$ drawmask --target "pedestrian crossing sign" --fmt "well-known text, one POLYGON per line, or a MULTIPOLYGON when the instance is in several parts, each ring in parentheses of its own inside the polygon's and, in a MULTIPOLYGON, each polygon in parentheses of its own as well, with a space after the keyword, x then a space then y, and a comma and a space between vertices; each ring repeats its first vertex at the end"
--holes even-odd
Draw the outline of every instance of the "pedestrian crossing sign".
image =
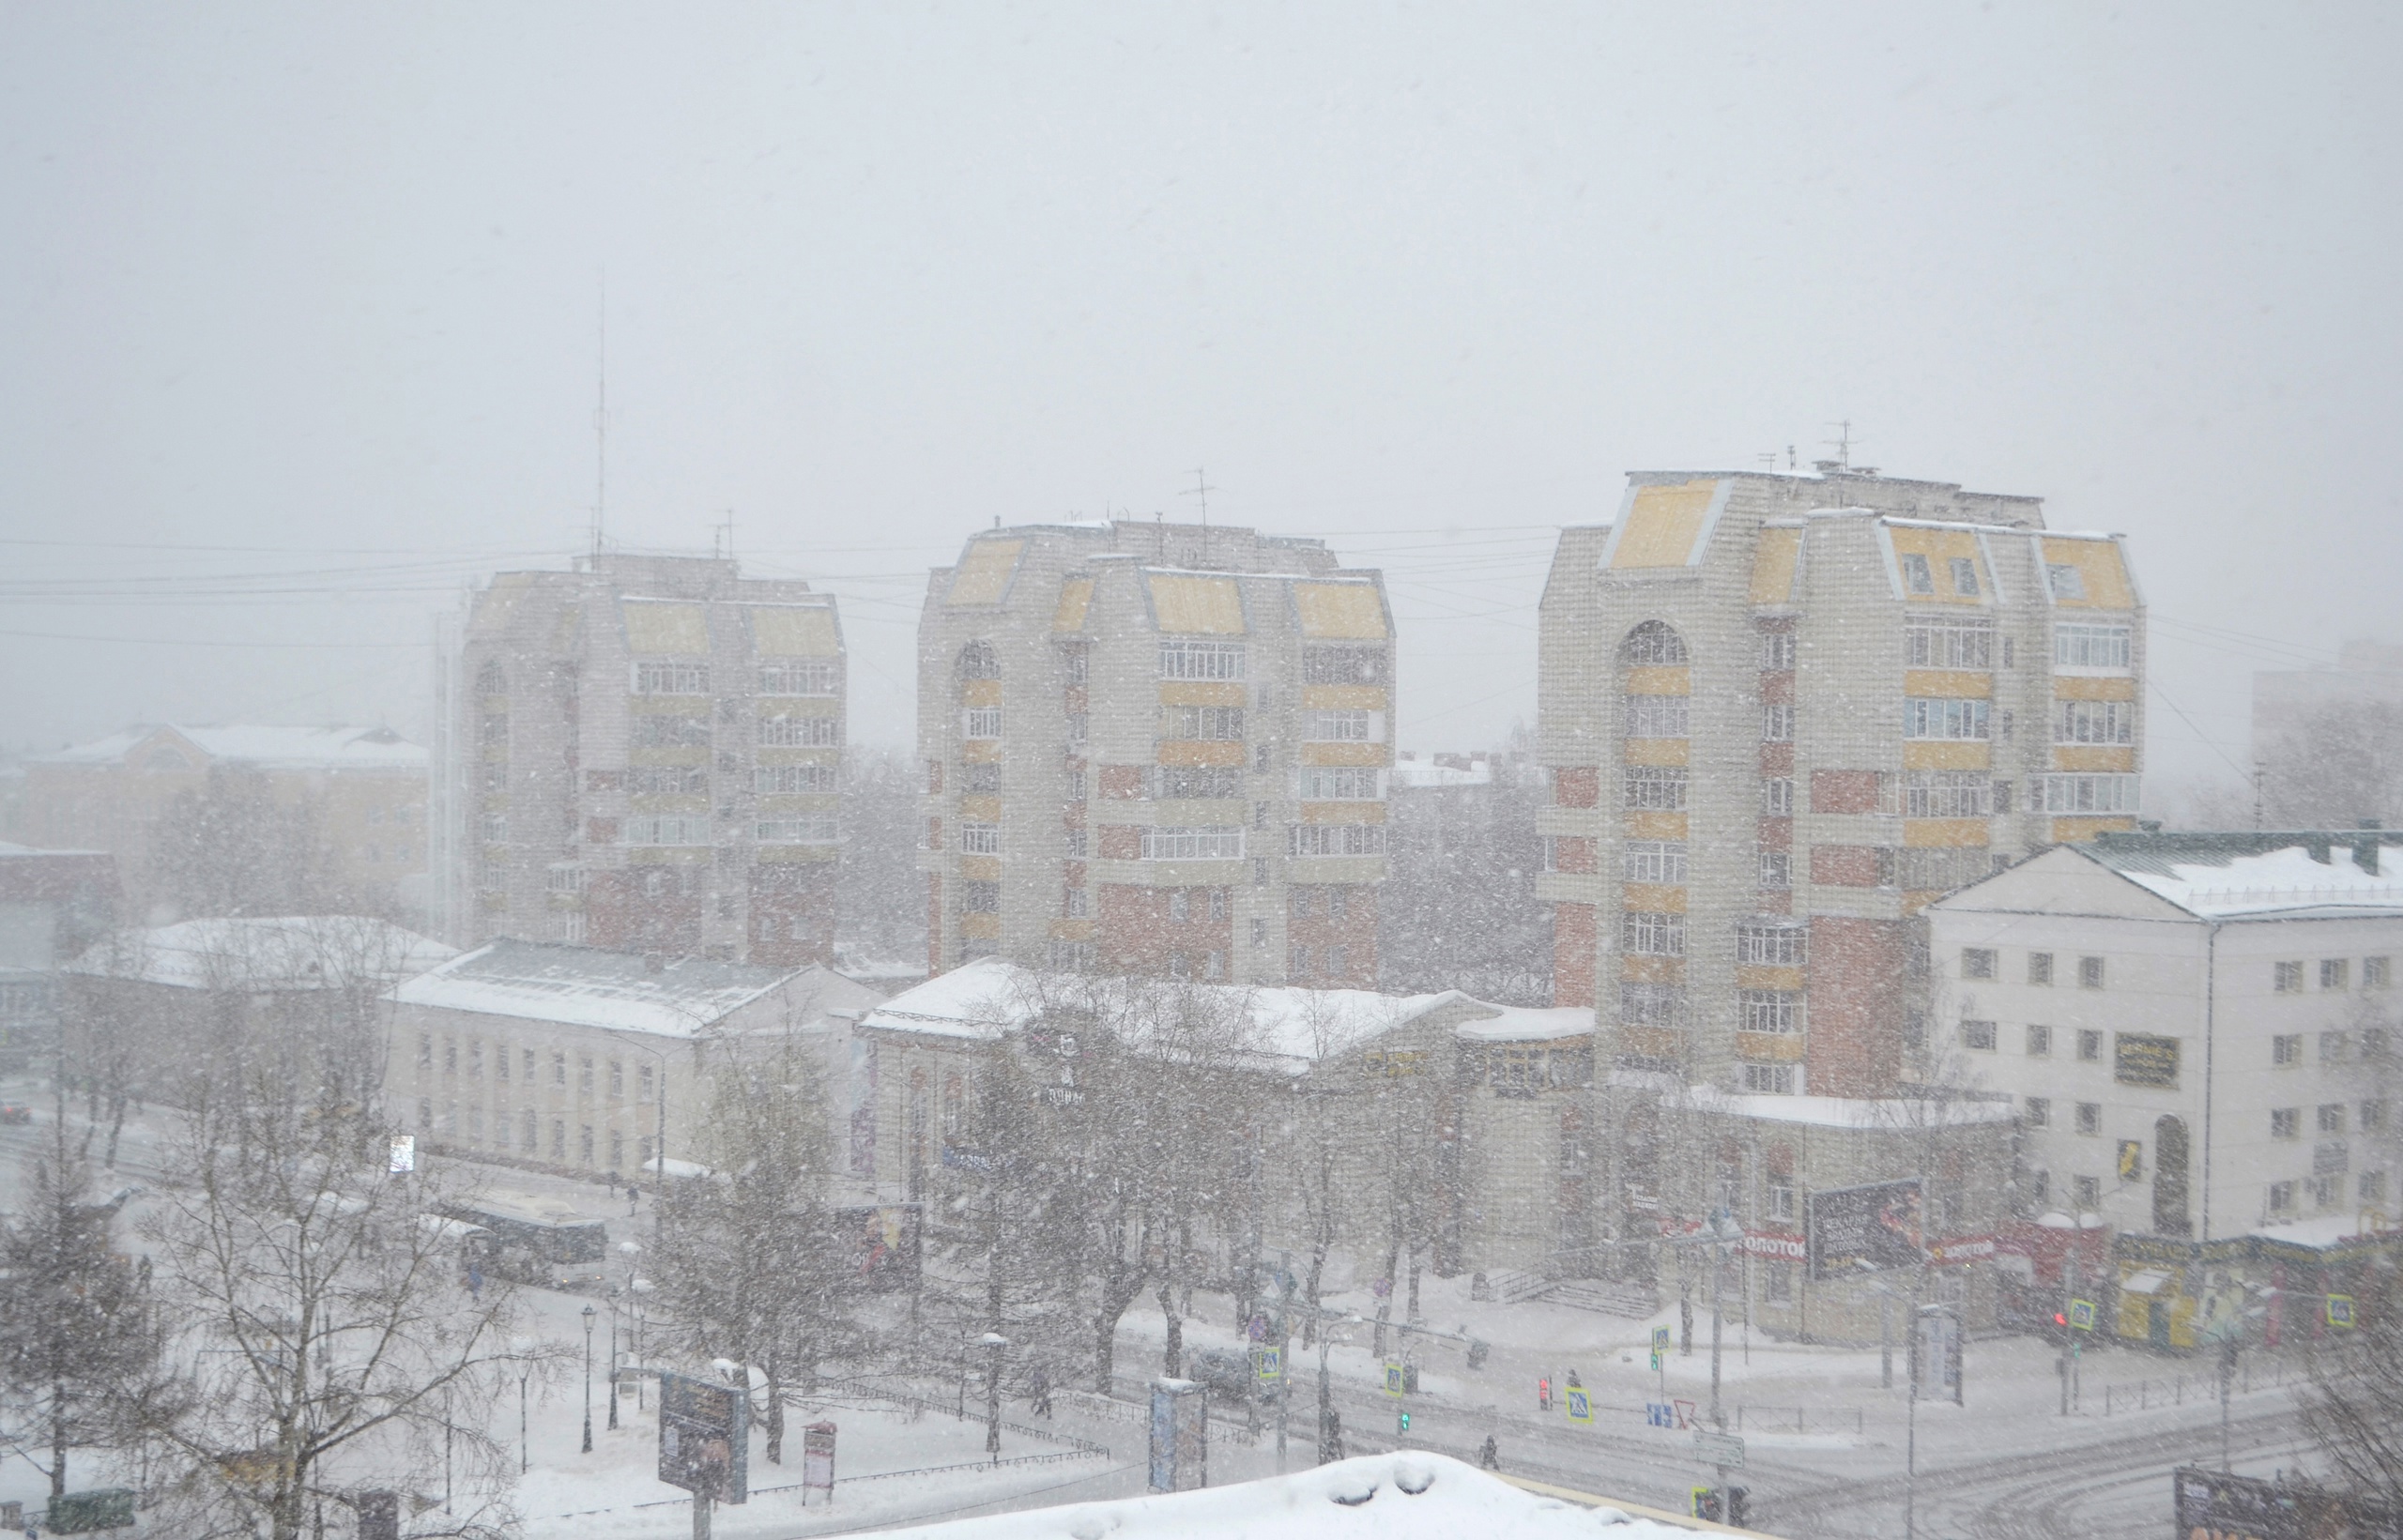
POLYGON ((2325 1315, 2328 1325, 2333 1328, 2351 1330, 2354 1326, 2354 1299, 2350 1295, 2330 1294, 2325 1298, 2325 1315))
POLYGON ((2071 1302, 2070 1321, 2074 1330, 2090 1331, 2095 1328, 2097 1308, 2093 1301, 2074 1300, 2071 1302))
POLYGON ((1584 1388, 1571 1387, 1566 1392, 1567 1414, 1569 1421, 1590 1424, 1594 1419, 1588 1392, 1584 1388))
POLYGON ((1257 1379, 1265 1381, 1274 1381, 1282 1378, 1282 1348, 1276 1346, 1263 1346, 1254 1349, 1257 1379))
POLYGON ((1388 1361, 1385 1365, 1385 1391, 1389 1395, 1398 1397, 1404 1395, 1406 1383, 1404 1365, 1399 1362, 1388 1361))
POLYGON ((1666 1354, 1671 1349, 1671 1331, 1666 1325, 1654 1328, 1652 1334, 1652 1352, 1656 1355, 1666 1354))

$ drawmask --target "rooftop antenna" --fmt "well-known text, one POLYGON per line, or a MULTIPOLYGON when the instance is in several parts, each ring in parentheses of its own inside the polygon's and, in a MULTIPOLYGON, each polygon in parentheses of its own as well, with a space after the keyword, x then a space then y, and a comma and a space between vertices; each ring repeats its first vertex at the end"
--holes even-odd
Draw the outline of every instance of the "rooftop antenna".
POLYGON ((596 496, 591 530, 591 553, 596 557, 602 553, 605 522, 605 458, 606 405, 605 385, 606 353, 605 323, 606 317, 605 273, 604 268, 601 279, 598 334, 597 398, 593 420, 596 434, 596 496))
POLYGON ((734 534, 735 523, 734 511, 730 508, 725 511, 726 518, 720 523, 712 526, 713 555, 730 560, 734 556, 734 534))
POLYGON ((1199 506, 1201 531, 1201 565, 1207 565, 1207 547, 1209 528, 1207 519, 1207 493, 1217 489, 1207 484, 1204 470, 1197 467, 1193 473, 1196 478, 1196 487, 1182 495, 1196 496, 1199 506))
POLYGON ((1850 450, 1853 446, 1850 422, 1847 419, 1828 425, 1837 427, 1840 435, 1837 438, 1821 442, 1838 450, 1837 464, 1842 473, 1850 473, 1850 450))

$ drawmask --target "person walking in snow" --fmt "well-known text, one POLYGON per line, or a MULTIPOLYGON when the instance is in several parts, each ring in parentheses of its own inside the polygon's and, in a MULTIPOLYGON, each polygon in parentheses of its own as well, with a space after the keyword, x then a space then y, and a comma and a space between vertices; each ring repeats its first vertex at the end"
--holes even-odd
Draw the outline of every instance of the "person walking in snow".
POLYGON ((1490 1433, 1486 1437, 1480 1451, 1478 1464, 1484 1469, 1500 1471, 1497 1440, 1493 1434, 1490 1433))

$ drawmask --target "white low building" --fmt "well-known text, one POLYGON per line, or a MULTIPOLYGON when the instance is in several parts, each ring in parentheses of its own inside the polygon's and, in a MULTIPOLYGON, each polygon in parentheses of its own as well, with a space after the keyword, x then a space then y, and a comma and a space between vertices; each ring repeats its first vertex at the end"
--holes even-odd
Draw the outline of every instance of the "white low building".
POLYGON ((2395 964, 2403 947, 2403 835, 2365 831, 2333 833, 2106 833, 2089 846, 2059 846, 1938 901, 1930 909, 1937 1049, 1975 1087, 2012 1095, 2023 1115, 2022 1199, 2035 1208, 2098 1212, 2119 1233, 2208 1245, 2285 1222, 2343 1215, 2364 1229, 2384 1227, 2397 1183, 2389 1046, 2395 964))

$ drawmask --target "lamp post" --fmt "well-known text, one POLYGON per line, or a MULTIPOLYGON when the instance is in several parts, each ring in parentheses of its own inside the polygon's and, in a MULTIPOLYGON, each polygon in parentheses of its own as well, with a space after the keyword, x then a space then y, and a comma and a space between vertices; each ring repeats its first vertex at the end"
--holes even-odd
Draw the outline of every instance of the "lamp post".
POLYGON ((1728 1208, 1722 1207, 1713 1217, 1711 1223, 1711 1384, 1710 1415, 1714 1427, 1723 1430, 1724 1423, 1721 1394, 1722 1379, 1722 1280, 1725 1244, 1731 1239, 1741 1240, 1741 1224, 1728 1208))
POLYGON ((646 1364, 644 1353, 645 1327, 647 1323, 644 1301, 653 1286, 648 1278, 634 1277, 628 1286, 635 1298, 635 1324, 634 1355, 638 1371, 635 1378, 638 1411, 647 1408, 644 1367, 646 1364))
POLYGON ((528 1442, 528 1383, 530 1374, 530 1360, 533 1345, 529 1339, 521 1337, 513 1339, 512 1348, 518 1359, 521 1397, 521 1476, 530 1469, 530 1447, 528 1442))
POLYGON ((989 1350, 987 1373, 987 1425, 986 1445, 989 1459, 997 1463, 1000 1451, 999 1414, 1001 1372, 1003 1353, 1010 1345, 1009 1339, 997 1333, 987 1332, 976 1339, 976 1345, 989 1350))
POLYGON ((596 1313, 595 1307, 588 1303, 582 1309, 585 1335, 584 1363, 584 1406, 582 1453, 590 1453, 593 1447, 590 1393, 592 1383, 590 1355, 596 1313))

